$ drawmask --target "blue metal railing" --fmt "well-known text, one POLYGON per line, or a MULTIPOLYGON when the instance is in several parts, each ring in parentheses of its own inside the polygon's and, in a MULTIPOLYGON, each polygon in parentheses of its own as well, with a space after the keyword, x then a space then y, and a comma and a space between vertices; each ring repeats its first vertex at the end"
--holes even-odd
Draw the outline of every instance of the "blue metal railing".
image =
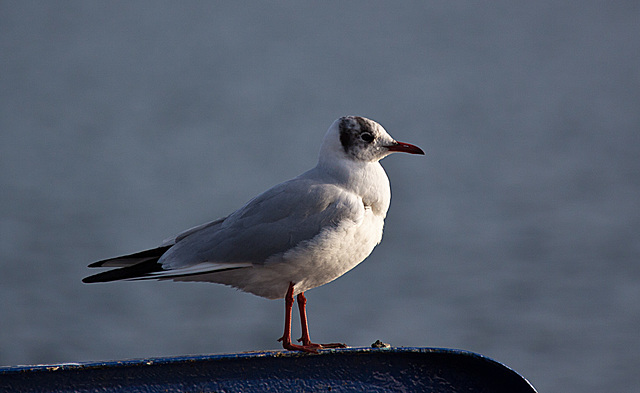
POLYGON ((336 350, 324 350, 317 354, 280 351, 255 352, 219 355, 160 358, 91 363, 12 367, 0 368, 0 392, 219 392, 283 392, 298 391, 321 392, 383 392, 406 391, 452 392, 450 391, 527 393, 536 392, 527 380, 505 365, 478 354, 460 350, 425 348, 400 348, 379 349, 365 348, 351 348, 336 350))

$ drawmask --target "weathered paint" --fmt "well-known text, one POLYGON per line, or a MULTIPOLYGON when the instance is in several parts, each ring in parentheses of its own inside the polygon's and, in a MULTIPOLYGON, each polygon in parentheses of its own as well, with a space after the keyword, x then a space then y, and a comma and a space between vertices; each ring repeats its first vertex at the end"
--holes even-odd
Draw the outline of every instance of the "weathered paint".
POLYGON ((273 392, 294 391, 317 392, 352 392, 356 391, 377 392, 401 391, 414 392, 424 391, 435 392, 493 392, 528 393, 536 391, 524 378, 508 367, 481 355, 461 350, 425 348, 349 348, 323 351, 317 354, 277 351, 201 356, 174 357, 92 363, 27 366, 0 368, 0 392, 7 392, 253 392, 273 392))

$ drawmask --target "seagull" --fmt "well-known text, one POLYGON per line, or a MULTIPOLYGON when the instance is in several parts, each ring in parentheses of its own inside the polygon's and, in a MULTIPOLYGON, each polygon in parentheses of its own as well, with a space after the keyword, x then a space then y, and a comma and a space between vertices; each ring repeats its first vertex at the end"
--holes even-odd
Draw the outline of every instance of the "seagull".
POLYGON ((267 299, 285 299, 285 320, 283 336, 279 339, 284 349, 314 353, 323 348, 345 348, 343 343, 317 344, 310 341, 304 292, 335 280, 367 258, 382 238, 384 222, 391 199, 389 180, 379 160, 394 152, 424 154, 423 150, 412 144, 396 141, 375 121, 360 116, 346 116, 335 120, 326 133, 321 146, 317 165, 312 169, 292 179, 277 185, 257 196, 228 216, 191 228, 163 242, 159 247, 92 263, 91 268, 117 268, 86 277, 82 282, 91 283, 125 280, 165 280, 221 283, 267 299), (291 341, 291 322, 294 296, 298 303, 302 335, 299 346, 291 341))

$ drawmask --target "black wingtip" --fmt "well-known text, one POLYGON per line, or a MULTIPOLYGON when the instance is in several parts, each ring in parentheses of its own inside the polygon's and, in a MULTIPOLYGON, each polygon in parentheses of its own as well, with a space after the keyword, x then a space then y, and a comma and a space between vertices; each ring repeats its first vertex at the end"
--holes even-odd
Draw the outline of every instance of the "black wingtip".
POLYGON ((146 277, 150 273, 161 271, 163 271, 162 266, 155 260, 151 260, 143 262, 134 265, 111 270, 86 277, 82 279, 82 283, 90 283, 107 282, 130 279, 146 277))
POLYGON ((139 262, 152 259, 155 260, 159 259, 172 245, 168 245, 142 251, 122 256, 110 258, 94 262, 88 265, 89 268, 96 268, 103 267, 106 263, 114 261, 128 261, 124 264, 129 264, 133 265, 139 262))
POLYGON ((92 275, 84 278, 82 280, 83 283, 90 283, 103 282, 96 278, 96 275, 92 275))
POLYGON ((88 265, 89 268, 93 268, 102 267, 102 266, 106 261, 107 260, 103 260, 99 261, 92 263, 88 265))

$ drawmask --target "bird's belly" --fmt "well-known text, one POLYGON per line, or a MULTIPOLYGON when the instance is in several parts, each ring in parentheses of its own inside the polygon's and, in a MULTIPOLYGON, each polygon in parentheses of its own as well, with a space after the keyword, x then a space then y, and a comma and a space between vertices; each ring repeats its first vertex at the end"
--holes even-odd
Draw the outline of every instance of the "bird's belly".
POLYGON ((316 243, 303 248, 298 252, 293 252, 289 255, 285 255, 286 263, 294 266, 294 275, 290 281, 295 283, 295 292, 302 292, 330 282, 341 276, 356 266, 369 256, 372 251, 382 238, 383 224, 383 219, 368 213, 360 226, 348 228, 339 228, 323 237, 320 236, 316 243))
POLYGON ((347 272, 364 260, 381 240, 384 222, 382 216, 377 216, 368 211, 360 225, 344 224, 323 231, 314 238, 304 242, 283 254, 271 258, 262 265, 256 265, 250 268, 216 274, 211 281, 231 285, 241 290, 272 299, 282 298, 286 294, 290 281, 295 284, 295 294, 323 285, 334 280, 347 272))

